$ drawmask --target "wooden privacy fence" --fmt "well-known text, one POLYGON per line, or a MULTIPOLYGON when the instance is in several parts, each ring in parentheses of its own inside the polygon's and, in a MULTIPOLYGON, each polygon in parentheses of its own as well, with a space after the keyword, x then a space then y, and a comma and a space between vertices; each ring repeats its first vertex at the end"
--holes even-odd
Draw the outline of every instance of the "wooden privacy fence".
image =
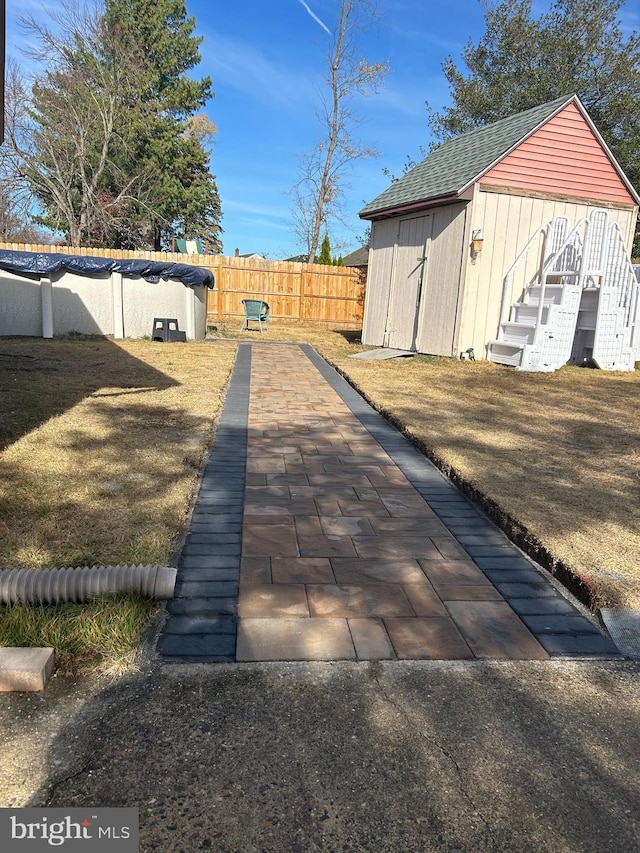
POLYGON ((247 298, 262 299, 269 304, 272 318, 340 325, 346 328, 360 328, 362 324, 366 272, 354 268, 218 255, 191 255, 179 253, 123 250, 28 244, 0 243, 0 250, 36 252, 51 252, 69 255, 132 259, 144 259, 188 264, 210 269, 214 276, 216 288, 208 293, 207 314, 208 322, 212 323, 224 319, 238 319, 240 323, 244 315, 241 300, 247 298))
POLYGON ((263 259, 210 256, 215 261, 213 265, 217 288, 208 296, 208 314, 209 318, 244 317, 242 298, 259 298, 270 304, 271 317, 301 321, 315 321, 323 323, 339 323, 346 327, 360 327, 362 323, 364 295, 364 276, 355 268, 289 262, 267 261, 263 259))

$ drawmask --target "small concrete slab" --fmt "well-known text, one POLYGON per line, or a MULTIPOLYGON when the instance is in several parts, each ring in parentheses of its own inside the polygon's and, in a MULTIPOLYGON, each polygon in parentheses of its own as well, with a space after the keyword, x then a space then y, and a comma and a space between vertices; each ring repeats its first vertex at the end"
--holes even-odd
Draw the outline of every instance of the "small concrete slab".
POLYGON ((2 647, 0 651, 0 692, 10 692, 14 691, 29 692, 43 691, 53 670, 54 660, 54 648, 2 647))
POLYGON ((382 360, 401 357, 413 357, 417 353, 398 349, 382 348, 380 349, 374 349, 354 354, 348 357, 365 360, 382 360))
POLYGON ((640 612, 629 609, 610 609, 606 608, 601 610, 601 615, 605 625, 617 647, 626 657, 636 659, 640 658, 640 612))

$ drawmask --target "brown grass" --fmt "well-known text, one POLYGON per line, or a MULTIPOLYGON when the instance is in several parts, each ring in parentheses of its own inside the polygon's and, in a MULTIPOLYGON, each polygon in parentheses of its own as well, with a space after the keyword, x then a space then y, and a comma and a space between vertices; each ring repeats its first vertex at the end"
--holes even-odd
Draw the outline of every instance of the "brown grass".
POLYGON ((137 341, 114 342, 103 339, 35 341, 4 339, 0 345, 0 392, 5 410, 13 414, 3 425, 5 448, 0 459, 0 567, 56 566, 130 563, 168 563, 185 524, 188 496, 196 477, 215 414, 219 411, 235 350, 233 343, 172 345, 137 341))
POLYGON ((119 564, 170 564, 185 529, 190 498, 207 443, 211 440, 214 419, 220 408, 236 348, 232 342, 171 344, 132 341, 116 342, 100 338, 39 340, 5 338, 0 341, 0 409, 8 415, 1 421, 0 446, 0 568, 119 564))
POLYGON ((640 606, 640 372, 625 374, 567 367, 553 374, 523 373, 494 364, 422 357, 367 362, 347 357, 363 347, 348 343, 343 335, 317 327, 275 324, 266 339, 309 341, 379 408, 422 444, 441 467, 484 496, 508 524, 509 517, 531 548, 545 550, 587 584, 593 606, 640 606))

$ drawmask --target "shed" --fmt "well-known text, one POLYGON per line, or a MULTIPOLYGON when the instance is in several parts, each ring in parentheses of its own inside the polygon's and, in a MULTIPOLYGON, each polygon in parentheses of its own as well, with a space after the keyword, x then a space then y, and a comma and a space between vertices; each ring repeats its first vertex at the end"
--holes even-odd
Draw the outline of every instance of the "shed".
MULTIPOLYGON (((625 322, 626 364, 640 355, 637 327, 638 299, 629 279, 631 249, 640 200, 576 95, 568 95, 447 141, 363 209, 359 216, 372 222, 372 229, 362 339, 366 344, 454 357, 472 347, 476 356, 528 369, 554 369, 568 360, 586 358, 593 342, 583 337, 581 348, 574 345, 582 292, 617 288, 615 299, 622 299, 621 318, 614 321, 615 330, 625 322), (565 285, 573 286, 571 312, 562 314, 567 341, 551 356, 541 350, 541 341, 553 336, 559 312, 549 304, 565 304, 565 285), (615 282, 606 273, 614 255, 618 266, 615 282), (530 308, 518 317, 516 306, 525 304, 530 308)), ((621 369, 621 356, 612 356, 606 365, 621 369)), ((605 303, 596 295, 597 316, 605 303)))

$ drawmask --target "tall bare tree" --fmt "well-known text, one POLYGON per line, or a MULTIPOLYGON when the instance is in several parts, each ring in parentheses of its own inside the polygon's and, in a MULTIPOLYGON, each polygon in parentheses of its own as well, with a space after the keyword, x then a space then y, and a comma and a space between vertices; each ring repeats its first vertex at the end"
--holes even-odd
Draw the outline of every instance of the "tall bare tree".
POLYGON ((380 14, 377 0, 341 0, 338 20, 330 35, 325 57, 326 69, 325 77, 326 89, 322 95, 318 114, 322 134, 313 149, 300 157, 299 168, 299 180, 292 189, 294 226, 298 237, 305 246, 309 262, 314 260, 318 250, 321 232, 326 229, 329 220, 340 216, 344 179, 354 161, 378 155, 375 149, 358 141, 354 133, 361 122, 355 107, 356 96, 374 94, 383 82, 388 71, 387 61, 371 63, 362 57, 360 43, 363 34, 377 23, 380 14))

